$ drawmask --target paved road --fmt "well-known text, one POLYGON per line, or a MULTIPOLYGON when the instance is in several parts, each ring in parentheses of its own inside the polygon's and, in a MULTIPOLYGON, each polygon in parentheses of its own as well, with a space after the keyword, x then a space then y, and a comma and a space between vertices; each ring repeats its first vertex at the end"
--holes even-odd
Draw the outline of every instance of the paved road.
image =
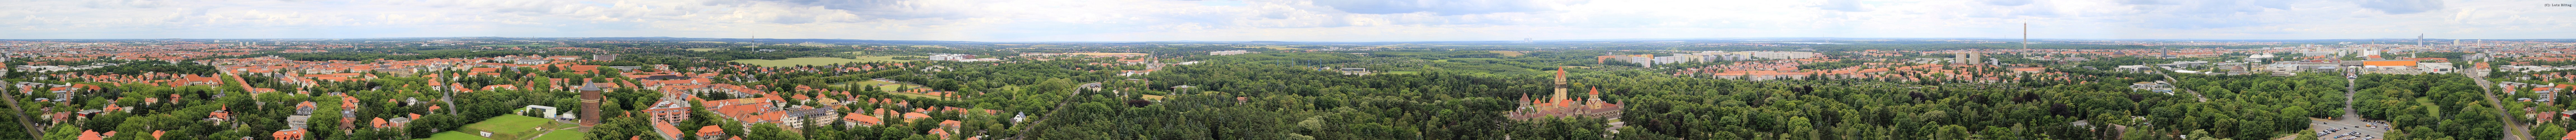
POLYGON ((2180 80, 2170 76, 2169 72, 2155 72, 2174 84, 2176 87, 2173 88, 2176 90, 2180 90, 2194 95, 2198 102, 2207 102, 2208 98, 2207 98, 2198 92, 2190 90, 2189 88, 2184 87, 2180 87, 2180 80))
POLYGON ((2493 92, 2492 82, 2485 80, 2483 75, 2477 73, 2473 70, 2464 74, 2473 79, 2482 90, 2483 95, 2491 106, 2499 111, 2498 116, 2503 123, 2507 134, 2504 139, 2516 140, 2532 138, 2528 131, 2527 125, 2519 122, 2515 118, 2510 116, 2510 110, 2506 110, 2501 104, 2501 101, 2493 92))
MULTIPOLYGON (((2357 85, 2356 80, 2347 78, 2346 96, 2347 100, 2343 110, 2344 114, 2339 117, 2328 119, 2311 118, 2313 123, 2311 123, 2310 132, 2329 132, 2317 138, 2331 140, 2340 140, 2336 137, 2360 139, 2374 137, 2385 137, 2385 132, 2393 128, 2385 124, 2363 119, 2352 106, 2357 85), (2344 136, 2349 132, 2352 136, 2344 136), (2332 128, 2336 131, 2327 131, 2332 128)), ((2317 133, 2308 133, 2308 135, 2314 135, 2317 133)), ((2386 139, 2384 138, 2370 138, 2373 139, 2386 139)))

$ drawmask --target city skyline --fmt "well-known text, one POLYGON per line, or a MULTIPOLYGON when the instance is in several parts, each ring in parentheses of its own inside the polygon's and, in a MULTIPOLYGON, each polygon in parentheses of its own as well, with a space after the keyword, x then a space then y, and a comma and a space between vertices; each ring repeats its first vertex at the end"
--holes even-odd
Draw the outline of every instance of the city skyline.
POLYGON ((1606 0, 1313 1, 1223 0, 1011 1, 1007 0, 916 1, 900 0, 839 1, 778 0, 580 1, 481 1, 475 0, 393 1, 330 0, 318 1, 155 1, 99 0, 91 1, 17 1, 0 15, 18 15, 19 20, 0 20, 5 39, 276 38, 509 37, 624 37, 779 38, 978 41, 1424 41, 1551 40, 1587 39, 1820 37, 1843 38, 2020 38, 2022 23, 2029 23, 2031 38, 2058 39, 2355 39, 2406 38, 2414 34, 2451 39, 2543 39, 2576 38, 2576 19, 2557 15, 2576 13, 2576 8, 2540 6, 2572 2, 2536 0, 2504 1, 2426 0, 2318 1, 2129 0, 2125 1, 2033 1, 2029 0, 1907 1, 1826 0, 1822 1, 1640 1, 1606 0))

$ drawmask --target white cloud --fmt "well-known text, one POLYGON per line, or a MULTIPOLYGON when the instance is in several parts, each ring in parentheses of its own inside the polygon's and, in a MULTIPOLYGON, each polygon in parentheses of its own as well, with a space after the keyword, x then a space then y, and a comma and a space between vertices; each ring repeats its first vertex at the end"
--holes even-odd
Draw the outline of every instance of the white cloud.
POLYGON ((628 37, 635 36, 883 39, 894 40, 1036 41, 1262 40, 1309 41, 1380 41, 1728 37, 2019 37, 2021 23, 2030 23, 2034 37, 2140 39, 2175 38, 2306 39, 2400 37, 2421 32, 2449 38, 2576 38, 2568 29, 2576 29, 2576 10, 2536 6, 2548 0, 2378 0, 2356 1, 2296 0, 2261 1, 2199 0, 2042 1, 2016 0, 1899 1, 1863 0, 1762 1, 1656 0, 1418 0, 1390 1, 1304 0, 1098 0, 1076 1, 1036 0, 608 0, 586 1, 550 0, 318 0, 296 1, 250 0, 167 1, 141 0, 0 0, 0 25, 0 38, 340 38, 462 36, 548 37, 628 37))

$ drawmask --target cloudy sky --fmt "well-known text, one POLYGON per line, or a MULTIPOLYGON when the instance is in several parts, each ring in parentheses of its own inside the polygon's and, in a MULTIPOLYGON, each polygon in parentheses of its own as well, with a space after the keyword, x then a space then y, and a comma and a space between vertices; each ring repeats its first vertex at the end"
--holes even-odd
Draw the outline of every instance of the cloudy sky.
POLYGON ((1857 0, 1195 0, 0 0, 0 33, 0 39, 161 38, 336 38, 493 36, 506 37, 618 37, 787 38, 984 41, 1440 41, 1475 40, 1754 37, 2020 37, 2021 24, 2028 23, 2033 38, 2132 39, 2306 39, 2411 38, 2420 33, 2432 38, 2494 39, 2576 38, 2576 7, 2545 7, 2541 4, 2576 4, 2576 0, 1944 0, 1920 1, 1857 0))

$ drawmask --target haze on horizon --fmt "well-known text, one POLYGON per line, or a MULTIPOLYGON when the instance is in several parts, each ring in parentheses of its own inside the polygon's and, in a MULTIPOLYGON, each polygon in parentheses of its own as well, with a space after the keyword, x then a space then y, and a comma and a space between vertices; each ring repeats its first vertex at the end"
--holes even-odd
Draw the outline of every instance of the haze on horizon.
POLYGON ((2099 1, 1993 0, 1915 1, 1845 0, 1744 1, 1672 0, 1109 0, 1078 1, 1044 0, 537 0, 214 0, 192 1, 129 0, 1 0, 11 4, 0 7, 0 26, 0 39, 203 38, 345 38, 493 36, 500 37, 615 37, 786 38, 982 41, 1446 41, 1475 40, 1766 37, 2020 38, 2021 24, 2028 23, 2033 38, 2134 39, 2320 39, 2411 38, 2420 33, 2432 38, 2467 39, 2515 39, 2576 38, 2576 8, 2540 6, 2576 2, 2561 0, 2266 0, 2121 0, 2099 1))

